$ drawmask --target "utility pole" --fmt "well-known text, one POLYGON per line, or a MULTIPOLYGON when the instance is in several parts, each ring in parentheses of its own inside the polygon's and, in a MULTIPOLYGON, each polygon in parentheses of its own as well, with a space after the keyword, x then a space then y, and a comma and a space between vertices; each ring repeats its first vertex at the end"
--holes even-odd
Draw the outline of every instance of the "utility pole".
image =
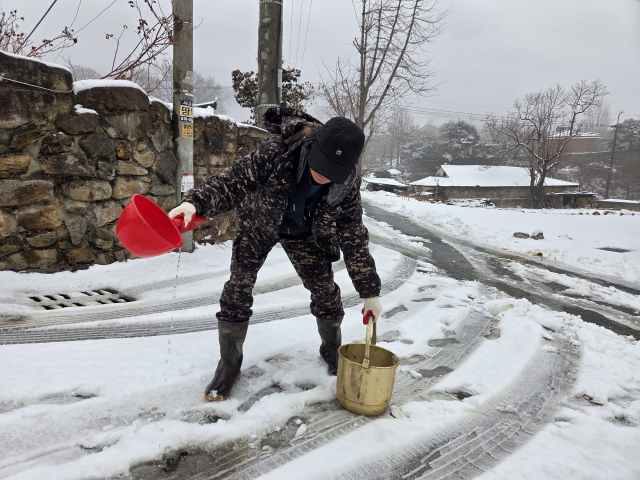
MULTIPOLYGON (((173 61, 173 112, 172 119, 174 143, 174 152, 178 162, 175 179, 176 193, 176 200, 178 204, 182 201, 183 194, 188 190, 194 187, 193 164, 193 134, 194 130, 193 107, 193 0, 173 0, 174 28, 173 61)), ((182 233, 183 243, 182 251, 187 252, 193 251, 193 232, 182 233)))
POLYGON ((268 108, 280 106, 282 99, 282 58, 283 0, 260 0, 259 13, 258 52, 258 105, 256 109, 256 123, 259 127, 263 127, 262 116, 268 108))
POLYGON ((618 116, 616 125, 614 126, 615 130, 612 150, 610 160, 610 164, 609 169, 606 186, 605 199, 609 198, 610 185, 612 173, 614 158, 615 149, 618 132, 619 126, 619 120, 620 116, 623 112, 621 111, 618 116))

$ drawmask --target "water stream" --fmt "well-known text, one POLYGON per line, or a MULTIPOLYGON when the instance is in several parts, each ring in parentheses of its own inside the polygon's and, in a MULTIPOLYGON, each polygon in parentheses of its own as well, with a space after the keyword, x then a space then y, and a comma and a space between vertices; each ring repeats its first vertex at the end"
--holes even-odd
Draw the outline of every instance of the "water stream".
MULTIPOLYGON (((173 298, 173 302, 175 302, 177 297, 177 287, 179 275, 179 271, 182 252, 181 249, 178 253, 177 267, 174 285, 173 298)), ((168 336, 167 345, 167 355, 165 364, 164 375, 164 383, 166 383, 168 378, 167 375, 167 370, 170 358, 171 352, 171 336, 168 336)), ((170 319, 171 323, 173 323, 173 312, 170 319)), ((161 432, 165 431, 161 427, 161 432)), ((170 327, 173 329, 173 326, 170 327)), ((158 445, 161 446, 161 444, 158 445)))

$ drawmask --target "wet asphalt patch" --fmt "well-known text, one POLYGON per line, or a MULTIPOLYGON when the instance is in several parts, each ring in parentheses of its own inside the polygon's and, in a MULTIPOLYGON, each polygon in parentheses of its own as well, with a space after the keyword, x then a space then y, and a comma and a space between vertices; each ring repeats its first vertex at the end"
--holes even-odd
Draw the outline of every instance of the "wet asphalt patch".
POLYGON ((380 208, 365 203, 365 210, 368 216, 372 216, 375 220, 387 223, 397 229, 406 235, 425 239, 423 245, 431 251, 430 260, 435 266, 447 272, 449 276, 457 280, 476 280, 476 276, 474 268, 459 251, 425 229, 416 225, 410 221, 380 208))
POLYGON ((601 247, 596 249, 600 250, 617 253, 624 253, 631 252, 632 250, 614 247, 601 247))
POLYGON ((638 330, 633 329, 623 324, 615 322, 600 313, 590 310, 568 305, 563 305, 562 308, 565 312, 575 316, 579 316, 584 321, 598 325, 608 329, 622 336, 631 336, 637 339, 640 338, 638 330))

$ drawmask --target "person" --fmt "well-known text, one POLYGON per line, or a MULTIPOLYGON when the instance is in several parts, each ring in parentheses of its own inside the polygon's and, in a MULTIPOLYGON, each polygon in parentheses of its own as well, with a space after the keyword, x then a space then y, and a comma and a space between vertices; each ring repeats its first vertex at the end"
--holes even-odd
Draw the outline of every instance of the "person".
POLYGON ((316 318, 321 341, 320 356, 327 363, 330 374, 336 375, 338 365, 338 348, 341 344, 341 325, 344 315, 339 286, 334 282, 332 263, 338 261, 342 250, 348 274, 364 303, 364 310, 376 320, 383 310, 378 299, 381 287, 374 260, 368 249, 368 232, 363 224, 360 194, 361 177, 357 172, 357 161, 364 147, 365 134, 354 122, 342 117, 332 118, 323 125, 316 119, 304 112, 284 106, 268 109, 263 116, 265 128, 271 133, 262 139, 257 150, 235 161, 225 172, 213 176, 184 195, 182 203, 169 213, 170 218, 182 218, 186 229, 192 228, 194 215, 210 217, 235 209, 239 225, 233 241, 230 278, 225 284, 220 300, 220 310, 217 314, 220 358, 214 377, 205 390, 205 399, 212 401, 226 400, 239 377, 243 356, 243 347, 253 306, 252 292, 258 272, 272 249, 279 241, 311 297, 310 311, 316 318))

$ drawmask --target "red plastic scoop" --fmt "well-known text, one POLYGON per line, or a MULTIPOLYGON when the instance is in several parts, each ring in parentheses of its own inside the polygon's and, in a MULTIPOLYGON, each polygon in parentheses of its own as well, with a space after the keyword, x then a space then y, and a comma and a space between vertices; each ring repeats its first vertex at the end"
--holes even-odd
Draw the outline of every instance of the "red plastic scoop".
POLYGON ((166 253, 176 248, 182 247, 183 243, 180 231, 187 231, 196 227, 206 220, 202 217, 196 217, 185 227, 182 218, 177 217, 172 220, 163 210, 152 201, 141 195, 135 194, 132 198, 131 202, 126 206, 117 223, 116 230, 116 235, 125 248, 135 255, 141 257, 152 257, 166 253))

